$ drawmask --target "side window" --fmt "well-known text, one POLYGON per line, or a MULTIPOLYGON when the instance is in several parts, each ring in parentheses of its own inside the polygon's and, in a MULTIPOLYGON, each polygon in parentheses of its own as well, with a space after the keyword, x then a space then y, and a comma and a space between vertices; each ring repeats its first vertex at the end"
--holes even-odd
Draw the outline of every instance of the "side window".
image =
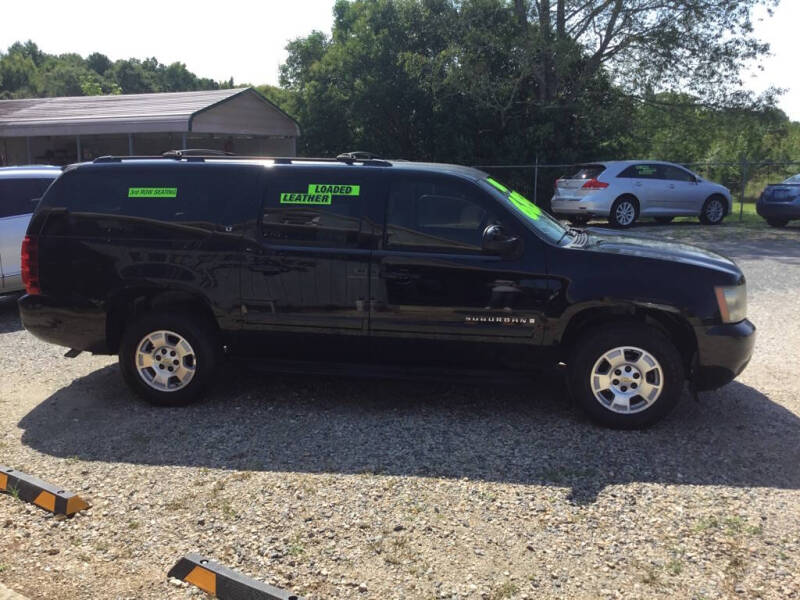
POLYGON ((231 224, 231 215, 241 212, 238 205, 247 202, 255 189, 256 177, 255 172, 221 166, 182 165, 174 168, 136 168, 106 169, 67 175, 62 193, 65 206, 75 213, 87 213, 161 221, 215 230, 231 224))
POLYGON ((341 248, 359 248, 364 198, 370 191, 358 175, 343 176, 338 174, 333 177, 323 174, 302 174, 277 177, 269 181, 264 200, 262 218, 262 236, 267 243, 303 246, 341 248))
POLYGON ((670 165, 664 165, 662 168, 664 173, 663 178, 665 179, 686 182, 692 182, 695 180, 693 175, 683 169, 670 165))
POLYGON ((617 176, 621 178, 652 179, 657 179, 661 178, 660 165, 654 164, 637 164, 628 167, 617 176))
POLYGON ((33 213, 35 206, 33 200, 41 197, 54 179, 44 178, 22 179, 12 178, 0 180, 0 218, 33 213))
POLYGON ((469 184, 442 178, 438 179, 399 180, 391 184, 386 215, 386 248, 391 249, 402 249, 439 252, 481 253, 483 232, 488 225, 499 222, 492 210, 492 203, 478 188, 469 184))

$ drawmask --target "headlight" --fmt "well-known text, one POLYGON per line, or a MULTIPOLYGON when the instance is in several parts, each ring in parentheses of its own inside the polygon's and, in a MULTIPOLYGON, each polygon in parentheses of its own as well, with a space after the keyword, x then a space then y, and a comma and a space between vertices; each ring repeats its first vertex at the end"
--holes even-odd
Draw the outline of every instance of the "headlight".
POLYGON ((718 286, 714 288, 723 323, 733 323, 745 320, 747 311, 746 288, 745 284, 728 287, 718 286))

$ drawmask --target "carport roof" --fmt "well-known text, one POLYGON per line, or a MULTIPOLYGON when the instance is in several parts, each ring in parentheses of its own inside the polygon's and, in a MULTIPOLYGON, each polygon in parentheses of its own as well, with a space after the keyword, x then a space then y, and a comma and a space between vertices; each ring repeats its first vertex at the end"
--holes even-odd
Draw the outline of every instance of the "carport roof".
POLYGON ((299 127, 294 120, 251 87, 208 91, 44 98, 9 100, 0 100, 0 137, 53 136, 203 131, 211 133, 286 136, 299 136, 299 127), (205 125, 198 128, 193 121, 200 114, 205 125))

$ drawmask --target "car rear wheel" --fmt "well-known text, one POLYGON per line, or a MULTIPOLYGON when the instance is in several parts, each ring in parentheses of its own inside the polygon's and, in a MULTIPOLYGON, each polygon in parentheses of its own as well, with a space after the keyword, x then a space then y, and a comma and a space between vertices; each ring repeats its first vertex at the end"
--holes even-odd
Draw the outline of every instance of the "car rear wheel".
POLYGON ((573 398, 591 419, 604 426, 619 429, 636 429, 650 426, 668 414, 678 402, 684 385, 684 371, 680 355, 674 345, 660 332, 645 325, 632 323, 606 325, 587 332, 578 342, 568 364, 569 389, 573 398))
POLYGON ((638 203, 634 197, 630 196, 623 196, 616 199, 611 208, 609 216, 609 223, 614 226, 622 228, 627 228, 633 225, 638 216, 638 203))
POLYGON ((215 336, 202 320, 181 314, 164 312, 146 315, 131 324, 126 330, 121 341, 119 356, 120 367, 126 383, 139 395, 153 404, 164 406, 179 406, 188 404, 198 399, 211 383, 220 357, 220 349, 215 336))
POLYGON ((720 224, 723 220, 726 214, 726 209, 725 200, 720 196, 711 196, 704 204, 699 217, 700 222, 707 225, 713 225, 720 224))
POLYGON ((664 224, 668 224, 672 222, 674 217, 670 216, 660 216, 654 218, 657 223, 664 224))
POLYGON ((770 226, 778 228, 784 227, 788 224, 789 220, 787 219, 767 218, 766 221, 770 226))

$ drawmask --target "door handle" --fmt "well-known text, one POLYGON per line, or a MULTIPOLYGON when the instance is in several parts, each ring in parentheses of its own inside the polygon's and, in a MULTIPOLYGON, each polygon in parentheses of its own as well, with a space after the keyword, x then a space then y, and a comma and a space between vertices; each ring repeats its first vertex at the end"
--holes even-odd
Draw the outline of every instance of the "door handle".
POLYGON ((669 188, 672 189, 676 188, 675 187, 675 184, 669 184, 669 188))
POLYGON ((382 276, 386 280, 401 282, 409 282, 413 279, 419 278, 417 276, 413 276, 408 270, 402 269, 404 270, 398 270, 388 271, 384 272, 382 276))

